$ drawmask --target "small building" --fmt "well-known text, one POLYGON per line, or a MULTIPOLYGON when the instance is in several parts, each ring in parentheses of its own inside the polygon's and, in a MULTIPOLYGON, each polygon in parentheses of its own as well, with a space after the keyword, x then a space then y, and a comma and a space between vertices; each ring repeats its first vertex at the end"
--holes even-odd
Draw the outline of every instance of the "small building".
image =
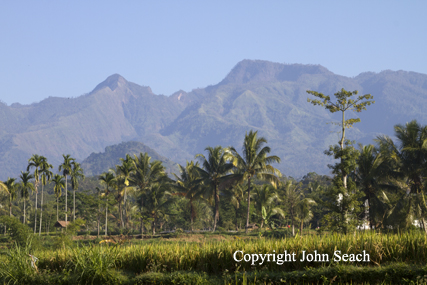
POLYGON ((71 222, 67 221, 68 222, 64 221, 57 221, 54 225, 55 228, 66 228, 69 224, 71 222))

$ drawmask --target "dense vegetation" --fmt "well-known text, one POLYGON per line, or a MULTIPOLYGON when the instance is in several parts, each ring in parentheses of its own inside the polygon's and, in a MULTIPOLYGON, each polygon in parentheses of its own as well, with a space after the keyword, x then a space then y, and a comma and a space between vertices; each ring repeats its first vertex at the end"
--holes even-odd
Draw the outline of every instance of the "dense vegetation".
POLYGON ((308 91, 319 99, 308 101, 316 105, 320 105, 332 112, 342 112, 342 136, 338 145, 332 146, 325 153, 340 161, 330 167, 334 176, 328 177, 311 172, 299 180, 285 176, 275 167, 281 160, 268 145, 267 140, 251 130, 245 135, 241 148, 206 147, 205 152, 198 155, 170 177, 161 161, 153 159, 146 153, 124 156, 114 168, 95 177, 85 177, 83 168, 73 157, 64 154, 56 175, 46 157, 35 154, 29 159, 26 171, 22 171, 18 179, 10 178, 0 183, 2 193, 0 227, 4 233, 4 243, 16 242, 0 266, 0 277, 4 282, 33 283, 91 283, 98 284, 134 282, 144 284, 161 280, 165 283, 176 282, 161 274, 168 272, 184 275, 182 284, 194 277, 196 283, 215 282, 213 275, 224 274, 223 279, 233 283, 233 278, 256 281, 255 273, 259 272, 265 282, 291 281, 326 282, 355 280, 365 282, 371 274, 378 274, 376 281, 393 281, 389 278, 406 278, 408 282, 419 281, 419 274, 427 274, 424 264, 427 256, 427 207, 425 195, 427 170, 427 127, 415 121, 395 126, 395 141, 386 136, 379 136, 373 145, 361 145, 356 149, 353 142, 346 139, 345 130, 361 120, 344 118, 345 112, 351 110, 361 111, 373 103, 371 94, 355 97, 358 93, 342 90, 334 94, 336 101, 321 93, 308 91), (369 263, 352 261, 350 265, 330 261, 319 263, 305 261, 280 264, 270 262, 258 265, 236 261, 233 256, 237 249, 249 253, 294 252, 298 260, 305 251, 333 255, 338 250, 347 254, 370 253, 369 263), (235 239, 221 242, 203 240, 191 243, 168 243, 158 242, 126 246, 137 232, 140 238, 153 237, 176 238, 185 232, 207 235, 208 231, 219 232, 235 239), (106 236, 101 245, 76 247, 71 238, 80 235, 106 236), (28 254, 39 257, 38 269, 26 262, 28 254), (373 265, 385 267, 381 269, 367 269, 367 275, 359 272, 357 266, 368 267, 373 265), (55 221, 66 221, 60 234, 52 228, 55 221), (412 272, 403 274, 402 266, 412 272), (291 270, 304 271, 301 276, 291 270), (336 270, 346 272, 346 276, 338 274, 336 270), (333 269, 318 268, 330 265, 333 269), (365 233, 359 229, 372 230, 365 233), (47 274, 38 275, 38 270, 47 274), (115 243, 111 247, 103 244, 115 243))

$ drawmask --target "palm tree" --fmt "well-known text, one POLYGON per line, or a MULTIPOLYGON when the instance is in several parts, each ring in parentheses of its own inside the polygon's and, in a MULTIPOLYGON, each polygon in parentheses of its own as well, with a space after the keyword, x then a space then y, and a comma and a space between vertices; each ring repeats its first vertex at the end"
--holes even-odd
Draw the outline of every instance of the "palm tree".
POLYGON ((154 235, 158 220, 163 215, 167 214, 168 209, 172 203, 175 202, 171 199, 167 199, 166 196, 171 194, 167 190, 167 183, 159 183, 157 182, 150 185, 149 189, 139 195, 144 196, 143 199, 138 199, 138 201, 144 201, 144 205, 140 205, 144 212, 151 220, 151 226, 152 234, 154 235))
POLYGON ((308 222, 313 218, 313 214, 311 210, 311 206, 315 205, 316 203, 313 199, 309 198, 304 198, 297 203, 296 208, 296 220, 300 222, 300 235, 302 235, 304 222, 308 222))
POLYGON ((78 180, 81 179, 85 179, 85 177, 83 171, 80 164, 74 161, 73 162, 73 167, 70 173, 72 189, 73 189, 73 221, 75 221, 75 207, 76 209, 75 202, 75 192, 78 188, 79 187, 78 180))
POLYGON ((297 206, 302 196, 299 188, 298 185, 293 185, 292 180, 288 180, 285 184, 283 188, 281 189, 283 192, 283 199, 282 199, 284 202, 291 219, 292 231, 292 235, 294 236, 295 234, 294 223, 297 213, 297 206))
POLYGON ((64 160, 62 164, 60 165, 59 166, 59 172, 63 171, 62 172, 62 173, 65 178, 65 220, 67 226, 68 216, 68 205, 67 198, 68 194, 67 187, 67 176, 71 173, 72 169, 72 165, 75 160, 74 158, 70 158, 72 157, 68 154, 69 155, 63 155, 64 160))
POLYGON ((36 233, 37 225, 37 200, 38 192, 37 190, 39 182, 39 178, 40 172, 39 174, 39 169, 43 163, 46 159, 45 157, 37 155, 38 154, 33 154, 33 155, 28 161, 29 163, 27 167, 27 171, 29 171, 31 167, 35 168, 34 172, 35 184, 35 194, 36 192, 35 201, 35 216, 34 233, 36 233))
POLYGON ((119 202, 119 207, 121 227, 123 228, 125 223, 124 222, 125 219, 127 224, 126 199, 127 201, 127 190, 129 186, 129 181, 134 168, 133 167, 133 161, 131 157, 127 154, 125 159, 120 159, 122 163, 121 165, 116 165, 116 177, 119 179, 117 183, 122 182, 124 183, 118 187, 119 192, 117 198, 119 202), (123 200, 124 213, 125 218, 124 220, 123 217, 123 212, 121 208, 121 200, 123 200), (119 190, 123 187, 123 193, 119 190))
POLYGON ((403 198, 399 200, 398 204, 395 209, 407 208, 405 222, 407 224, 408 219, 414 213, 419 213, 418 218, 422 220, 426 234, 427 234, 427 228, 425 218, 427 212, 427 208, 424 196, 424 185, 427 175, 426 163, 427 165, 427 126, 420 126, 417 121, 413 120, 404 126, 399 124, 394 127, 398 143, 397 145, 387 136, 378 137, 376 141, 379 143, 381 153, 395 169, 393 176, 401 180, 401 185, 405 185, 406 191, 403 198))
MULTIPOLYGON (((160 161, 150 162, 151 158, 147 153, 140 153, 140 156, 135 155, 133 162, 133 167, 134 171, 131 173, 129 180, 131 185, 137 188, 140 194, 139 193, 138 199, 140 199, 138 202, 141 212, 144 205, 144 195, 140 195, 147 191, 151 184, 156 183, 168 182, 170 180, 167 176, 165 168, 160 161)), ((140 220, 141 226, 141 235, 143 230, 143 219, 141 216, 140 220)))
POLYGON ((24 213, 23 219, 23 223, 26 224, 26 199, 28 198, 29 194, 29 189, 33 191, 35 191, 34 185, 29 181, 33 178, 34 178, 34 176, 28 172, 22 172, 21 170, 20 180, 21 178, 21 198, 22 196, 24 200, 24 204, 23 215, 24 213))
POLYGON ((0 189, 2 189, 6 191, 8 193, 9 197, 9 214, 11 218, 12 216, 12 202, 16 197, 16 192, 17 186, 15 183, 16 179, 14 178, 8 178, 4 183, 0 181, 0 189))
POLYGON ((271 215, 277 214, 283 217, 285 216, 283 210, 275 206, 275 203, 281 201, 273 186, 265 183, 262 187, 255 187, 255 198, 255 208, 256 210, 262 218, 261 227, 262 228, 264 224, 268 219, 267 218, 273 216, 271 215))
POLYGON ((99 180, 100 180, 102 184, 104 184, 106 188, 104 192, 104 196, 106 200, 105 213, 105 236, 107 236, 108 216, 108 196, 110 192, 109 188, 114 187, 116 182, 116 179, 113 174, 108 172, 104 172, 99 176, 99 180))
POLYGON ((235 209, 236 229, 237 230, 239 229, 238 220, 238 211, 240 208, 244 199, 244 192, 243 185, 239 183, 236 183, 231 187, 227 189, 224 193, 226 198, 230 199, 231 203, 235 209))
POLYGON ((63 179, 64 178, 62 175, 56 174, 55 175, 52 180, 54 184, 54 192, 56 197, 57 203, 57 221, 59 221, 59 214, 58 210, 59 206, 59 197, 60 197, 62 193, 61 192, 62 189, 65 188, 65 183, 63 179))
POLYGON ((199 173, 201 179, 206 187, 205 190, 206 190, 205 195, 211 197, 213 196, 215 202, 214 219, 213 231, 215 231, 217 222, 218 222, 219 218, 220 188, 226 188, 222 186, 233 178, 235 177, 230 174, 233 167, 232 163, 228 163, 226 157, 224 149, 220 146, 216 146, 215 148, 209 147, 204 149, 209 153, 207 158, 202 154, 197 154, 195 158, 200 157, 202 161, 203 168, 197 167, 196 169, 199 173))
POLYGON ((39 236, 41 235, 42 220, 43 208, 43 199, 44 187, 51 179, 53 175, 53 173, 49 170, 53 168, 53 166, 47 162, 46 158, 43 162, 43 163, 41 166, 41 182, 42 186, 41 201, 40 209, 41 209, 40 217, 39 236))
POLYGON ((262 147, 268 141, 262 137, 258 138, 257 133, 251 130, 248 135, 246 132, 243 144, 243 157, 239 155, 237 151, 232 147, 229 148, 230 153, 230 157, 234 166, 237 168, 237 173, 241 174, 243 179, 248 181, 247 217, 246 222, 246 234, 249 226, 250 210, 251 180, 253 177, 270 182, 275 186, 279 181, 277 176, 281 176, 281 172, 269 164, 274 163, 280 163, 280 158, 277 156, 267 156, 271 150, 268 146, 262 147))
MULTIPOLYGON (((384 198, 386 195, 382 189, 386 188, 390 189, 394 187, 386 183, 388 177, 391 173, 390 165, 377 149, 372 145, 362 146, 364 145, 359 144, 360 151, 360 155, 357 161, 358 165, 354 174, 356 183, 365 194, 368 205, 368 215, 369 223, 371 228, 378 228, 377 219, 384 219, 384 214, 389 208, 388 204, 384 203, 384 198)), ((380 224, 382 224, 381 220, 380 224)))
POLYGON ((190 207, 190 217, 191 231, 193 231, 193 222, 196 217, 196 210, 194 206, 194 201, 200 193, 201 180, 198 175, 198 171, 195 169, 199 167, 198 162, 194 163, 193 161, 189 162, 187 160, 186 167, 178 165, 180 169, 181 175, 177 176, 174 172, 173 174, 176 179, 175 183, 171 186, 178 192, 171 195, 179 195, 189 200, 188 204, 190 207))

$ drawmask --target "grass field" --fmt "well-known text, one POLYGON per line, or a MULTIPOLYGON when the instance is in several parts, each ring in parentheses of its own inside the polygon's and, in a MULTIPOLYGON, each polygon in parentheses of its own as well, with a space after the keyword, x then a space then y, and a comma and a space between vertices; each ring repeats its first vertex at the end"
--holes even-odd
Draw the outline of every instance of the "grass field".
MULTIPOLYGON (((310 235, 287 238, 268 238, 260 236, 196 234, 173 235, 145 240, 127 240, 117 244, 94 241, 64 243, 56 243, 56 249, 47 249, 43 247, 32 249, 31 245, 24 247, 13 246, 1 254, 0 277, 4 284, 276 284, 281 282, 291 284, 427 284, 427 238, 422 232, 409 232, 398 234, 383 234, 367 232, 348 235, 310 235), (270 262, 247 262, 234 260, 233 255, 238 250, 249 256, 253 254, 294 253, 295 261, 279 263, 270 258, 270 262), (370 261, 337 262, 332 259, 336 250, 342 254, 360 254, 364 251, 369 254, 370 261), (300 261, 304 254, 316 252, 331 256, 330 261, 318 262, 300 261), (32 267, 29 253, 38 258, 37 269, 32 267)), ((243 254, 239 252, 236 256, 243 260, 243 254)))

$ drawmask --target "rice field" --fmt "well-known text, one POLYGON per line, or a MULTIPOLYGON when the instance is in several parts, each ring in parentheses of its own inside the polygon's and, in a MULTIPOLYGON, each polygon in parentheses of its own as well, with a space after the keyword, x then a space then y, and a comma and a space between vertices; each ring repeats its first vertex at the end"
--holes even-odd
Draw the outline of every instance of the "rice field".
MULTIPOLYGON (((295 274, 311 272, 318 284, 329 284, 333 276, 322 281, 320 273, 326 270, 338 270, 334 280, 340 280, 339 269, 343 272, 351 268, 351 272, 356 272, 363 282, 364 272, 380 272, 388 268, 405 267, 394 272, 406 272, 412 283, 416 278, 421 279, 427 258, 427 238, 422 232, 407 232, 399 234, 381 234, 369 232, 351 235, 297 236, 293 238, 275 239, 258 238, 254 240, 242 239, 236 236, 234 240, 199 242, 176 242, 160 241, 147 244, 134 244, 130 243, 121 245, 97 244, 61 248, 57 250, 31 250, 30 246, 25 248, 13 247, 8 254, 1 257, 0 276, 4 282, 20 284, 40 279, 44 281, 61 277, 74 278, 74 283, 63 284, 140 284, 130 282, 144 276, 165 276, 182 272, 194 274, 201 278, 218 278, 224 280, 236 277, 227 284, 243 284, 244 280, 242 276, 249 276, 254 283, 255 274, 266 277, 271 276, 294 276, 292 280, 298 283, 295 274), (315 252, 333 257, 336 251, 341 251, 341 255, 361 254, 364 250, 369 256, 369 262, 359 261, 338 262, 333 260, 319 262, 300 261, 305 255, 315 252), (244 254, 253 258, 252 254, 276 254, 281 254, 285 252, 294 254, 295 261, 279 263, 270 255, 270 261, 261 262, 259 257, 257 262, 245 262, 244 254), (38 258, 37 269, 32 267, 29 253, 38 258)), ((198 281, 192 284, 204 284, 198 281)))

